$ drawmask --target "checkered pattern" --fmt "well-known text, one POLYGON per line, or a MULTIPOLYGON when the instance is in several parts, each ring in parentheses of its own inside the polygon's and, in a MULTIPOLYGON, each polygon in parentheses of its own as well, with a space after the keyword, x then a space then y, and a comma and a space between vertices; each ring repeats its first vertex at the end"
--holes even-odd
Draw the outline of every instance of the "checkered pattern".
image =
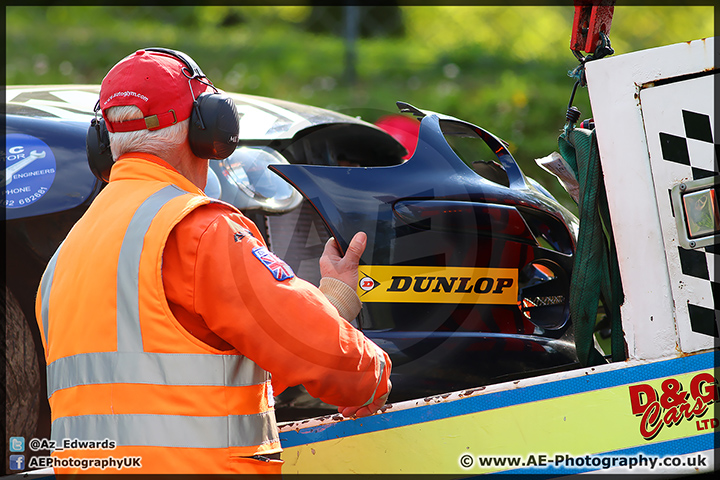
MULTIPOLYGON (((663 161, 672 163, 659 167, 672 173, 672 179, 694 180, 719 175, 718 156, 720 146, 714 142, 712 121, 710 115, 682 109, 682 122, 685 132, 659 132, 659 138, 663 161)), ((706 291, 708 282, 710 294, 688 295, 687 306, 692 332, 718 337, 717 321, 719 316, 717 311, 720 307, 720 279, 716 274, 716 266, 720 264, 720 244, 692 250, 677 247, 682 275, 678 282, 681 289, 687 286, 690 291, 699 292, 706 291)), ((668 189, 668 202, 672 185, 667 185, 668 189)), ((673 216, 681 213, 672 211, 673 216)))
POLYGON ((690 167, 691 179, 697 179, 704 178, 718 174, 717 152, 720 148, 720 144, 714 144, 710 116, 682 109, 682 117, 685 130, 684 136, 680 136, 662 132, 659 135, 663 159, 690 167))

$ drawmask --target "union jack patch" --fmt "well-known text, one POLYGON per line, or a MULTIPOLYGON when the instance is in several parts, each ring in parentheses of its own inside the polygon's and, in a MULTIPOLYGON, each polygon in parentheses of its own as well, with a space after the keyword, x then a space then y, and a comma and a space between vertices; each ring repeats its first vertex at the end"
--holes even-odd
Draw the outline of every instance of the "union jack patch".
POLYGON ((283 281, 294 277, 294 273, 291 267, 265 247, 261 246, 253 248, 252 252, 255 256, 272 274, 276 280, 283 281))

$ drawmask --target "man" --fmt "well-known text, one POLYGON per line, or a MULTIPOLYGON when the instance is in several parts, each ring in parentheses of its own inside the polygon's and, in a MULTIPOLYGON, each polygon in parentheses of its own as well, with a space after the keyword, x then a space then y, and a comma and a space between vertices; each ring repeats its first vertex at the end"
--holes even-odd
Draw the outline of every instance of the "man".
POLYGON ((218 95, 201 71, 179 52, 152 49, 136 51, 113 67, 102 82, 99 106, 109 133, 114 162, 108 184, 66 238, 48 265, 39 289, 36 308, 48 366, 48 393, 52 416, 52 438, 63 451, 54 451, 56 472, 113 471, 122 465, 121 473, 280 473, 280 448, 273 407, 273 393, 302 383, 310 394, 338 407, 343 416, 367 416, 382 407, 390 390, 390 358, 349 324, 362 306, 355 292, 358 262, 365 247, 366 235, 357 233, 343 258, 333 238, 328 242, 320 262, 323 278, 319 289, 295 276, 292 269, 268 250, 256 226, 233 207, 203 195, 209 162, 196 154, 203 150, 190 132, 201 94, 218 95), (79 449, 80 441, 89 442, 90 449, 79 449))

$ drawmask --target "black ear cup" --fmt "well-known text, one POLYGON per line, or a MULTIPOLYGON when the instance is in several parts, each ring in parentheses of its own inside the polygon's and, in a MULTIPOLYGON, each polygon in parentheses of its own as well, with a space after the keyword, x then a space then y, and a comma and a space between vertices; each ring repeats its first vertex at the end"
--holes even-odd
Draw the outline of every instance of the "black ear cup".
POLYGON ((218 160, 223 159, 231 155, 239 143, 239 119, 235 103, 229 96, 219 93, 202 93, 195 102, 190 120, 189 133, 189 142, 191 149, 195 155, 201 158, 218 160))
MULTIPOLYGON (((213 87, 215 93, 203 93, 195 100, 190 120, 189 137, 189 142, 191 149, 195 155, 201 158, 219 160, 228 157, 235 149, 239 140, 239 120, 234 101, 227 95, 218 91, 213 87)), ((159 47, 151 47, 144 50, 172 55, 185 64, 189 71, 186 76, 197 79, 206 78, 204 73, 193 59, 183 52, 159 47)))
POLYGON ((93 118, 87 132, 86 139, 86 149, 89 167, 96 178, 105 182, 109 181, 110 170, 114 162, 110 147, 109 134, 103 118, 93 118))

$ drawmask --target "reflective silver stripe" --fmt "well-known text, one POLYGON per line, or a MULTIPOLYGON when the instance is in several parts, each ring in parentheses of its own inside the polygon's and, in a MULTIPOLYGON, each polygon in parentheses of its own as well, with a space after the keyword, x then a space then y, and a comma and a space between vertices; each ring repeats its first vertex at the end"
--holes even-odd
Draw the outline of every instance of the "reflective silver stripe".
POLYGON ((49 298, 55 271, 56 264, 58 256, 62 243, 61 244, 56 251, 50 260, 42 277, 41 284, 41 312, 45 341, 46 345, 48 345, 49 313, 49 298))
POLYGON ((234 447, 255 446, 279 441, 279 434, 276 422, 275 412, 273 410, 253 415, 229 415, 229 428, 228 435, 230 447, 234 447))
MULTIPOLYGON (((84 353, 58 359, 48 365, 48 396, 62 389, 83 385, 131 383, 168 386, 238 386, 259 385, 269 380, 269 374, 245 357, 237 355, 152 353, 143 351, 143 342, 140 324, 140 264, 146 234, 159 211, 171 200, 188 193, 172 185, 160 190, 147 198, 138 208, 129 223, 121 245, 117 270, 117 351, 84 353)), ((140 414, 94 415, 69 416, 56 418, 52 425, 52 438, 59 442, 65 438, 93 439, 102 437, 115 440, 119 446, 150 446, 206 448, 251 447, 277 440, 277 429, 273 410, 254 415, 197 416, 140 414)), ((197 405, 197 411, 202 412, 202 405, 197 405)))
POLYGON ((117 339, 118 351, 133 352, 143 352, 140 325, 139 300, 139 276, 140 260, 143 250, 144 238, 153 220, 162 207, 169 201, 188 192, 169 184, 146 199, 138 208, 130 222, 123 240, 118 260, 117 281, 117 339))
POLYGON ((259 385, 270 379, 269 374, 256 365, 251 359, 238 355, 144 353, 126 352, 96 352, 70 356, 57 359, 47 366, 48 378, 48 397, 58 390, 83 385, 118 383, 129 383, 162 385, 227 386, 240 386, 259 385))
POLYGON ((372 394, 369 400, 362 405, 364 406, 369 405, 375 401, 375 396, 379 387, 380 383, 382 381, 386 363, 384 353, 382 349, 377 345, 371 341, 370 342, 374 347, 376 351, 376 355, 380 362, 380 377, 372 394))
POLYGON ((173 415, 127 414, 119 415, 86 415, 57 418, 52 424, 52 437, 60 446, 63 438, 74 438, 90 440, 107 438, 116 441, 117 446, 148 446, 200 448, 251 447, 278 440, 278 434, 273 410, 259 414, 249 415, 232 415, 220 417, 208 417, 173 415))

